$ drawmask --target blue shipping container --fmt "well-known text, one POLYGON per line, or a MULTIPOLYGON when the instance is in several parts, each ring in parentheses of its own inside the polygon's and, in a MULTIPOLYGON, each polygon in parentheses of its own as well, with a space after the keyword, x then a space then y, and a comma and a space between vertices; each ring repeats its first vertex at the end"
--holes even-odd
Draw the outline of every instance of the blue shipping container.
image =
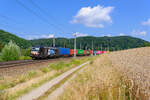
POLYGON ((70 53, 70 49, 68 48, 58 48, 60 56, 61 55, 69 55, 70 53))

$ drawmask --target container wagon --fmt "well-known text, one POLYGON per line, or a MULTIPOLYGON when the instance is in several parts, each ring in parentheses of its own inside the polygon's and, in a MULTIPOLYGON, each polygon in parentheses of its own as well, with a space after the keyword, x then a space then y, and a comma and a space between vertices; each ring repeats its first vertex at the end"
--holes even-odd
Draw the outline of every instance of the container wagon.
POLYGON ((84 55, 87 55, 87 50, 84 50, 84 55))
MULTIPOLYGON (((44 47, 40 46, 42 47, 32 47, 31 50, 30 56, 34 59, 41 59, 50 58, 54 58, 64 56, 68 57, 69 56, 74 56, 74 49, 64 48, 59 48, 61 47, 57 48, 49 47, 44 47)), ((92 51, 94 50, 86 50, 76 49, 76 55, 79 56, 84 56, 93 54, 95 55, 99 55, 103 53, 107 53, 107 51, 102 51, 98 50, 92 51)))
MULTIPOLYGON (((73 56, 74 54, 74 49, 70 49, 70 54, 68 55, 73 56)), ((76 50, 76 55, 78 52, 78 50, 76 50)))
POLYGON ((89 55, 93 54, 93 50, 89 50, 89 55))
POLYGON ((89 51, 87 49, 87 55, 89 55, 89 51))
POLYGON ((77 50, 77 55, 80 56, 84 55, 84 50, 78 49, 77 50))
POLYGON ((70 52, 70 49, 68 48, 57 48, 59 52, 59 56, 69 56, 70 52))
POLYGON ((107 51, 102 51, 102 53, 107 53, 107 51))
POLYGON ((98 55, 102 54, 102 51, 98 50, 97 49, 96 55, 98 55))

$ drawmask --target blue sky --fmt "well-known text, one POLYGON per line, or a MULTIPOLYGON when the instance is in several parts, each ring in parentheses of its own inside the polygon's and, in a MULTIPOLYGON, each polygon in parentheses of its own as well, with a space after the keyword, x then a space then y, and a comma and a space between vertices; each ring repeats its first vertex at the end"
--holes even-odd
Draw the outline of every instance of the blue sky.
POLYGON ((54 34, 56 38, 57 37, 68 37, 68 38, 72 37, 73 32, 78 32, 78 36, 87 36, 85 35, 94 36, 111 36, 128 35, 141 38, 150 41, 150 0, 0 0, 0 29, 5 30, 23 38, 28 39, 42 38, 46 38, 50 37, 50 34, 54 34))

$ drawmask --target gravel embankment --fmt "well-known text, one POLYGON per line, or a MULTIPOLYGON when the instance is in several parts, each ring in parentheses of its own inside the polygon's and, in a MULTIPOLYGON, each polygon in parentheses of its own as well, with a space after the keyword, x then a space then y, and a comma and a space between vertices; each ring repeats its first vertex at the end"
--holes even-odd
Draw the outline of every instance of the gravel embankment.
POLYGON ((146 47, 144 48, 132 49, 123 51, 115 52, 109 54, 108 56, 112 62, 113 65, 123 73, 123 76, 126 76, 129 80, 130 78, 133 83, 134 81, 134 91, 136 88, 136 93, 139 89, 141 94, 142 93, 144 96, 142 97, 149 97, 150 95, 150 47, 146 47))

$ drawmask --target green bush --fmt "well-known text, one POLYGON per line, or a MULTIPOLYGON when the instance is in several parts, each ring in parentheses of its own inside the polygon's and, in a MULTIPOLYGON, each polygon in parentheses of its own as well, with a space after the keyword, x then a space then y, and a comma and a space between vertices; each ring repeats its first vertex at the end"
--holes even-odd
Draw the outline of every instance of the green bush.
POLYGON ((78 65, 81 63, 80 60, 76 59, 73 59, 71 62, 73 63, 71 64, 78 65))
POLYGON ((22 83, 26 81, 28 77, 26 74, 24 75, 22 75, 20 81, 18 82, 22 83))
POLYGON ((28 56, 21 56, 20 55, 19 60, 31 60, 32 58, 28 56))
POLYGON ((30 50, 31 52, 30 48, 26 49, 21 49, 21 52, 22 56, 30 56, 30 50))
POLYGON ((26 49, 24 56, 30 56, 30 53, 31 51, 29 47, 28 49, 26 49))
POLYGON ((30 70, 27 74, 29 78, 35 77, 37 74, 37 72, 33 70, 31 72, 30 70))
POLYGON ((4 43, 0 43, 0 53, 4 47, 4 43))
POLYGON ((56 63, 53 63, 48 66, 50 67, 48 68, 53 69, 58 65, 56 63))
POLYGON ((32 58, 28 56, 24 56, 24 60, 31 60, 32 58))
POLYGON ((30 80, 32 78, 37 76, 38 74, 36 71, 32 70, 27 73, 21 76, 20 83, 27 81, 25 80, 30 80))
POLYGON ((66 63, 65 65, 66 67, 70 67, 72 63, 68 62, 70 63, 66 63))
POLYGON ((40 70, 45 73, 49 72, 49 68, 47 67, 42 67, 40 70))
POLYGON ((64 62, 60 62, 57 64, 51 64, 50 67, 51 68, 55 70, 59 70, 65 67, 65 66, 64 62))
POLYGON ((3 83, 1 84, 0 85, 0 91, 6 89, 7 87, 7 85, 3 83))
POLYGON ((0 62, 4 61, 2 59, 0 55, 0 62))
POLYGON ((24 60, 24 56, 20 56, 19 59, 20 60, 24 60))
POLYGON ((21 55, 20 47, 16 45, 16 44, 11 41, 6 45, 5 45, 3 49, 2 50, 1 58, 3 61, 7 61, 18 60, 21 55))

